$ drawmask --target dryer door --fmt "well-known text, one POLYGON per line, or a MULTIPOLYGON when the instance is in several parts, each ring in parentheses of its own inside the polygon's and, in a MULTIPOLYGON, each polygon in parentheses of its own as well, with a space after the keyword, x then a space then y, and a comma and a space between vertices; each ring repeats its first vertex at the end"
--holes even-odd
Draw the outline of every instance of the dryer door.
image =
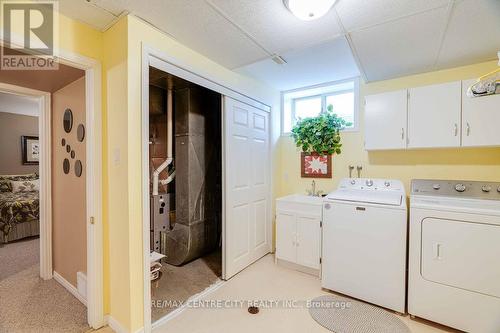
POLYGON ((500 298, 500 266, 498 262, 500 255, 500 225, 493 225, 481 223, 432 218, 427 218, 422 221, 422 252, 421 273, 424 278, 430 281, 446 285, 500 298))

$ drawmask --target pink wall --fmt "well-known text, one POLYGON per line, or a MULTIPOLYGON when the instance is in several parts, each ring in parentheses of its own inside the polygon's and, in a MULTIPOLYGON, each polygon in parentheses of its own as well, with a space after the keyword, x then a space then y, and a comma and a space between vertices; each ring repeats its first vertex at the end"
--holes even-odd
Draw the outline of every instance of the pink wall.
POLYGON ((86 272, 86 178, 85 174, 86 160, 86 139, 82 142, 77 141, 77 128, 79 124, 85 125, 85 78, 80 78, 52 94, 52 198, 53 220, 53 266, 54 270, 76 287, 77 275, 78 271, 86 272), (63 114, 67 108, 71 109, 73 114, 73 126, 70 133, 65 132, 63 126, 63 114), (81 177, 75 176, 75 163, 78 159, 82 162, 83 169, 81 177), (66 146, 61 146, 63 137, 75 153, 74 159, 66 150, 66 146), (68 175, 63 172, 63 159, 68 159, 70 163, 70 169, 68 175))

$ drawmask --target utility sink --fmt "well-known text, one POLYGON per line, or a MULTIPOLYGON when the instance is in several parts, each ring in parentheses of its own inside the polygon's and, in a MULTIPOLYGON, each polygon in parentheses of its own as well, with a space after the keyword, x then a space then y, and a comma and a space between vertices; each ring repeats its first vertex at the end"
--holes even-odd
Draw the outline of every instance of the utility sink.
POLYGON ((302 194, 294 194, 279 198, 276 200, 292 202, 306 203, 317 204, 321 205, 323 200, 323 197, 319 196, 306 195, 302 194))
POLYGON ((276 209, 279 211, 291 211, 304 213, 313 215, 317 215, 319 210, 321 213, 321 208, 317 208, 322 206, 323 198, 318 196, 313 196, 301 194, 293 194, 287 196, 276 199, 276 209))

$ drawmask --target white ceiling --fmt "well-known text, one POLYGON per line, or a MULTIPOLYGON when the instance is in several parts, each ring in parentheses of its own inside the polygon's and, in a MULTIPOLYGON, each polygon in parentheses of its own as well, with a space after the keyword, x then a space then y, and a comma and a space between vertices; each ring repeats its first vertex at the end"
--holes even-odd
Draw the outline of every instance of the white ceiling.
POLYGON ((333 10, 323 17, 314 21, 299 21, 283 5, 282 0, 155 0, 89 0, 60 0, 60 11, 66 15, 80 20, 99 29, 106 29, 122 13, 129 12, 156 26, 182 43, 228 68, 251 75, 280 89, 286 86, 297 86, 303 82, 318 83, 322 80, 333 81, 344 75, 352 76, 351 64, 355 60, 363 76, 368 82, 495 59, 500 46, 500 0, 338 0, 333 10), (288 63, 282 69, 268 61, 275 54, 280 54, 288 63), (352 56, 345 55, 346 44, 339 38, 343 36, 347 39, 352 56), (332 58, 328 62, 328 52, 332 58))
POLYGON ((261 81, 265 81, 270 85, 281 91, 291 90, 297 88, 310 86, 322 83, 340 80, 347 78, 356 77, 360 74, 356 64, 353 58, 347 41, 343 36, 332 41, 313 46, 303 49, 286 52, 280 55, 288 62, 283 65, 278 65, 270 58, 236 69, 236 71, 242 74, 251 76, 261 81))
POLYGON ((0 92, 0 112, 3 112, 16 114, 32 116, 39 116, 39 103, 37 98, 21 96, 13 94, 3 93, 0 92))

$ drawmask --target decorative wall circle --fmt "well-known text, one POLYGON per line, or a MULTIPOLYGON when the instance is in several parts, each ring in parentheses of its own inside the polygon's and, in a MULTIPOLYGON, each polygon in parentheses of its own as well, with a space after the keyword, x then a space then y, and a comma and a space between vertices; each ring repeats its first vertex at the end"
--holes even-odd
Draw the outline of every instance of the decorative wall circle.
POLYGON ((83 170, 82 164, 80 160, 77 160, 75 163, 75 167, 74 165, 75 170, 75 174, 78 178, 79 177, 82 175, 82 168, 83 170))
POLYGON ((63 162, 63 172, 66 174, 68 174, 70 170, 70 163, 68 159, 66 157, 63 162))
POLYGON ((71 158, 74 159, 75 157, 75 152, 73 149, 70 154, 71 158))
POLYGON ((67 108, 64 113, 63 118, 63 127, 66 133, 70 133, 72 129, 73 123, 73 115, 71 109, 67 108))
POLYGON ((66 147, 67 154, 68 152, 69 154, 71 150, 71 146, 68 144, 66 147))
POLYGON ((85 128, 83 124, 79 124, 77 128, 77 138, 79 142, 83 142, 83 141, 85 137, 85 128))
POLYGON ((66 145, 66 141, 65 138, 62 138, 61 143, 62 146, 65 146, 66 145))

